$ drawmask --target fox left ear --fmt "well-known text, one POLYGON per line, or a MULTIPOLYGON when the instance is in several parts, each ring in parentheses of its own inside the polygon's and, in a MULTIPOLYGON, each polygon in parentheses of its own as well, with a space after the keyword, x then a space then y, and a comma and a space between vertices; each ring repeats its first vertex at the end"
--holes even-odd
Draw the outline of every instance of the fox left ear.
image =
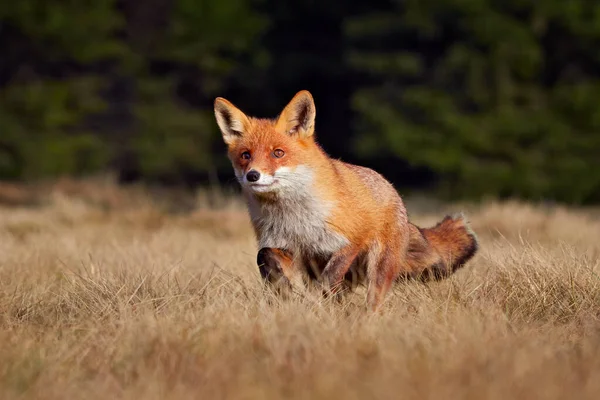
POLYGON ((286 133, 292 135, 298 134, 301 137, 311 137, 314 133, 314 125, 316 114, 316 107, 312 96, 309 91, 304 90, 297 93, 284 109, 277 120, 277 129, 282 130, 286 133))

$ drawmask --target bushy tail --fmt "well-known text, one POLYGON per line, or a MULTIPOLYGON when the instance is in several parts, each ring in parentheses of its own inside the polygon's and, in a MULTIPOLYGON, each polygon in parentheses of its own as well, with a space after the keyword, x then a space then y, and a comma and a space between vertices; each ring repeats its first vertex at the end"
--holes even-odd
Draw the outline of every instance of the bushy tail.
POLYGON ((452 216, 447 216, 433 228, 420 228, 410 223, 410 242, 408 251, 409 273, 410 277, 420 279, 425 281, 442 279, 452 274, 474 256, 478 249, 478 241, 476 235, 471 229, 463 214, 459 214, 452 216))

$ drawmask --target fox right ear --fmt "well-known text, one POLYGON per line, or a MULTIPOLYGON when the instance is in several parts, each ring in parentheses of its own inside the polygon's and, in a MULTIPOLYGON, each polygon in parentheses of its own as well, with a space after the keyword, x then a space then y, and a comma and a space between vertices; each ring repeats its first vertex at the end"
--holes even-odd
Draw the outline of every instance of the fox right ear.
POLYGON ((249 125, 249 120, 247 116, 230 102, 223 98, 219 97, 215 99, 214 107, 214 111, 217 123, 221 131, 224 140, 226 144, 230 145, 236 140, 242 137, 249 125))

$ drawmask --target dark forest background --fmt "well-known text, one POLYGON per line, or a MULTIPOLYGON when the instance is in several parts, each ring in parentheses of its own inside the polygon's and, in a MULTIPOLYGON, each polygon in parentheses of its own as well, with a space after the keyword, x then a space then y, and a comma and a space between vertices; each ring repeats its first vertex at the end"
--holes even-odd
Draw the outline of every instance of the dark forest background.
POLYGON ((112 170, 122 182, 145 182, 193 186, 212 182, 231 183, 232 172, 211 110, 215 96, 225 96, 249 114, 273 118, 299 89, 311 90, 317 103, 317 135, 324 148, 334 157, 376 168, 404 191, 426 191, 448 199, 478 199, 485 196, 559 201, 576 204, 600 202, 600 2, 593 0, 319 0, 12 0, 0 4, 0 180, 30 181, 61 176, 85 176, 112 170))

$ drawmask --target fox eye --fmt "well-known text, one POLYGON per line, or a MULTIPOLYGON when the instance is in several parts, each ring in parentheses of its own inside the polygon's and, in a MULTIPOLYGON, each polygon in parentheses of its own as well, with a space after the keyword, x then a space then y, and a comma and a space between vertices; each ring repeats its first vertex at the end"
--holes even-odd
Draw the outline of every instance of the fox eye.
POLYGON ((241 158, 245 160, 249 160, 251 157, 250 153, 247 151, 246 151, 241 154, 241 158))
POLYGON ((285 152, 284 151, 280 149, 275 149, 273 153, 276 158, 280 158, 284 156, 285 152))

